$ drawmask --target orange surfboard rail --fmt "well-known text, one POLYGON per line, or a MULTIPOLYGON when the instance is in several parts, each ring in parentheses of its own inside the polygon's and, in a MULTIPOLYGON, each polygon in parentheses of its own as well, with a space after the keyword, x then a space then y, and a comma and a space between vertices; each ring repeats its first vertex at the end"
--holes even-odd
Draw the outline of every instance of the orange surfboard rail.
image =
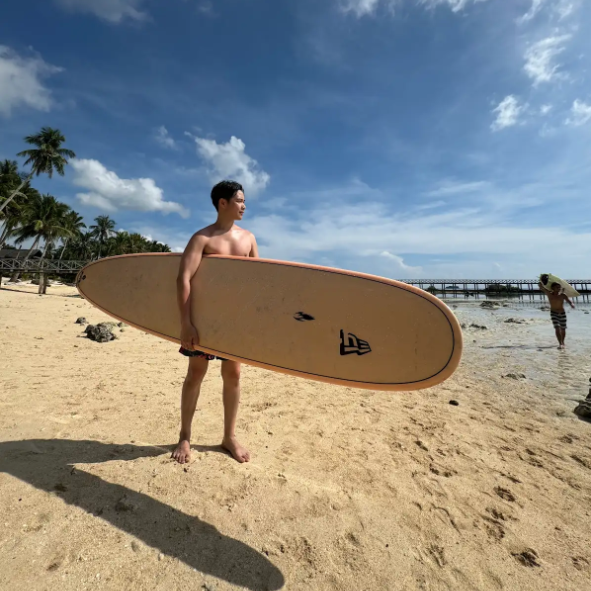
MULTIPOLYGON (((460 364, 463 344, 461 328, 455 316, 445 303, 426 291, 391 279, 328 267, 270 259, 209 255, 204 257, 191 283, 192 320, 200 336, 199 350, 219 357, 286 374, 342 386, 385 391, 417 390, 437 385, 450 377, 460 364)), ((78 273, 76 284, 80 295, 94 306, 115 319, 160 338, 180 344, 180 318, 176 301, 176 279, 181 255, 174 253, 147 253, 108 257, 91 262, 78 273)))

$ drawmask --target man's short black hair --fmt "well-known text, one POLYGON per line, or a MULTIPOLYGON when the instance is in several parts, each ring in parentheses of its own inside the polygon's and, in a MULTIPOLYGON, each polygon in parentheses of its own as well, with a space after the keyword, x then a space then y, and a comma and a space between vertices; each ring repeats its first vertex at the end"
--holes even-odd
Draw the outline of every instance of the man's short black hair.
POLYGON ((239 191, 243 191, 243 188, 241 184, 237 182, 228 180, 224 180, 215 185, 212 189, 211 194, 211 199, 214 206, 218 211, 220 199, 225 199, 228 201, 239 191))

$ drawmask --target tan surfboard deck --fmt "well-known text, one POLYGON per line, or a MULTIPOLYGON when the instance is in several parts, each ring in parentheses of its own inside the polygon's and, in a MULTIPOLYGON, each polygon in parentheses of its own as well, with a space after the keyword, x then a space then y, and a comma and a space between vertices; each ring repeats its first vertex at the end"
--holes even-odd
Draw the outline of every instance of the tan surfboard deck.
MULTIPOLYGON (((273 260, 214 255, 204 257, 191 283, 192 320, 199 333, 200 350, 220 357, 279 372, 314 380, 352 387, 377 390, 413 390, 431 387, 450 377, 458 366, 462 351, 462 334, 457 319, 445 304, 430 293, 394 280, 331 268, 273 260)), ((180 343, 180 319, 176 296, 176 282, 181 254, 156 253, 117 256, 100 259, 87 265, 77 276, 78 292, 92 304, 117 320, 172 342, 180 343)))

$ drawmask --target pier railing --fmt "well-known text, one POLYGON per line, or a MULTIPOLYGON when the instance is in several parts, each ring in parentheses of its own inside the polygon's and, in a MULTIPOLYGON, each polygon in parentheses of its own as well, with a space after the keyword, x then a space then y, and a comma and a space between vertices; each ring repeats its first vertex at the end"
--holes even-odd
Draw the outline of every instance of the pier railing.
POLYGON ((77 274, 79 270, 83 268, 89 261, 54 260, 50 259, 30 259, 26 260, 22 259, 4 258, 0 258, 0 271, 16 272, 23 273, 40 273, 66 275, 69 274, 77 274))

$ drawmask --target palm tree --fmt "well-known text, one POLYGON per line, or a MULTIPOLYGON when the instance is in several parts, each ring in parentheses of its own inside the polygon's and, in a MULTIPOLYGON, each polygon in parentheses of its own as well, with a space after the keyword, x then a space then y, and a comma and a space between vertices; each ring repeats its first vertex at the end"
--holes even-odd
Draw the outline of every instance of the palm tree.
POLYGON ((39 176, 42 173, 47 173, 50 179, 55 171, 62 177, 65 173, 64 167, 68 162, 67 158, 76 158, 75 152, 60 146, 65 142, 65 138, 59 130, 47 127, 43 127, 40 133, 25 137, 25 142, 37 148, 29 149, 19 152, 17 156, 26 157, 25 165, 31 164, 31 172, 2 204, 0 204, 0 213, 8 205, 27 183, 32 179, 33 175, 39 176))
POLYGON ((113 249, 114 253, 118 255, 127 254, 130 249, 130 236, 128 232, 124 231, 119 231, 113 239, 113 249))
POLYGON ((69 206, 58 201, 52 195, 34 196, 28 201, 23 209, 23 217, 19 228, 15 233, 17 245, 33 237, 33 243, 25 259, 27 260, 43 239, 45 243, 43 257, 56 240, 69 233, 65 228, 65 218, 70 210, 69 206))
POLYGON ((4 210, 2 221, 3 226, 0 235, 0 249, 4 248, 4 245, 14 232, 20 221, 21 213, 19 203, 11 203, 9 207, 4 210))
POLYGON ((129 236, 129 252, 134 253, 141 253, 149 251, 147 247, 148 242, 141 234, 137 233, 131 233, 129 236))
POLYGON ((90 226, 93 237, 97 239, 99 246, 98 255, 100 259, 102 249, 110 237, 115 233, 114 229, 116 224, 109 216, 98 216, 95 220, 95 225, 90 226))
MULTIPOLYGON (((4 160, 0 165, 0 203, 4 202, 19 184, 22 180, 18 172, 18 166, 16 161, 4 160)), ((0 236, 0 247, 1 249, 9 238, 18 222, 18 216, 20 208, 18 203, 12 201, 0 214, 0 222, 3 226, 0 236)))
POLYGON ((80 234, 72 243, 68 251, 69 255, 74 259, 88 260, 92 257, 94 244, 95 244, 92 232, 88 231, 80 234))
MULTIPOLYGON (((2 248, 7 240, 14 234, 17 228, 23 220, 25 204, 13 200, 8 202, 4 208, 0 213, 0 222, 3 226, 0 235, 0 248, 2 248)), ((20 184, 24 175, 18 173, 14 162, 6 160, 0 164, 0 202, 20 184)), ((18 193, 27 198, 40 198, 39 192, 30 186, 28 181, 18 193)))
POLYGON ((69 233, 64 236, 64 242, 59 259, 62 259, 70 239, 75 239, 82 234, 82 229, 86 227, 82 217, 75 211, 69 211, 65 217, 64 229, 69 233))
POLYGON ((169 246, 160 242, 156 241, 153 241, 149 242, 148 247, 149 252, 171 252, 171 250, 169 246))

